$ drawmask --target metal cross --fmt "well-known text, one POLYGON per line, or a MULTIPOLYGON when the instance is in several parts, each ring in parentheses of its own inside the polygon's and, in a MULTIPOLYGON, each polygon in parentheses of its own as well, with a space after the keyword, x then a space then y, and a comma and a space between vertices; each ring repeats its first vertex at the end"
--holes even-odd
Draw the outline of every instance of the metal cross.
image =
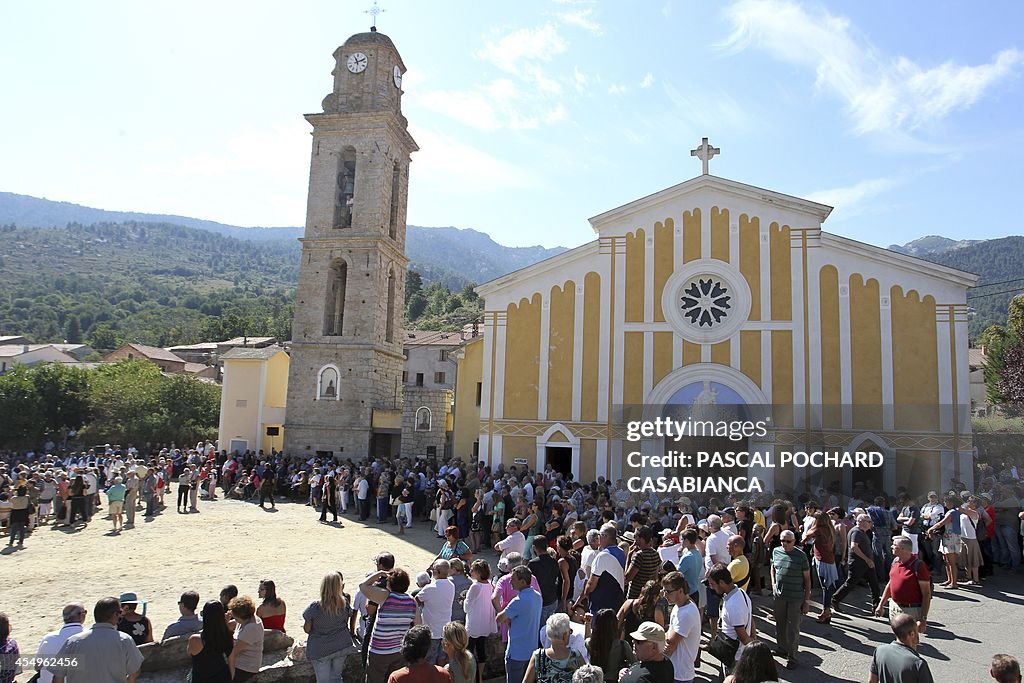
POLYGON ((691 156, 699 158, 702 162, 702 172, 705 176, 709 174, 709 160, 722 152, 719 148, 710 146, 707 137, 703 137, 701 145, 690 151, 691 156))
POLYGON ((376 20, 378 15, 386 11, 378 6, 377 0, 375 0, 372 8, 363 12, 369 14, 373 17, 373 22, 372 26, 373 30, 376 30, 376 20))

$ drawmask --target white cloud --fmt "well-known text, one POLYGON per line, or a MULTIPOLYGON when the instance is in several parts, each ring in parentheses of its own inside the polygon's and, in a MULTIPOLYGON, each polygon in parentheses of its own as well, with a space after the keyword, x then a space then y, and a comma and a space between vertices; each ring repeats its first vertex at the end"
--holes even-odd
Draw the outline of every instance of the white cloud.
POLYGON ((420 151, 416 153, 411 171, 417 191, 427 191, 455 196, 468 192, 481 193, 490 193, 530 187, 534 183, 533 176, 526 170, 452 138, 432 131, 411 126, 411 132, 420 146, 420 151))
POLYGON ((604 32, 602 25, 597 21, 592 18, 593 10, 593 6, 571 12, 558 13, 558 17, 563 23, 583 29, 596 36, 601 36, 604 32))
MULTIPOLYGON (((299 180, 308 176, 310 146, 308 125, 303 121, 289 121, 264 129, 246 128, 225 139, 222 144, 179 156, 172 152, 147 157, 150 163, 141 165, 127 187, 137 182, 141 187, 127 192, 137 204, 130 209, 152 212, 181 213, 181 197, 188 197, 194 214, 203 218, 241 225, 292 225, 300 223, 305 213, 303 183, 299 180)), ((107 199, 105 206, 112 206, 107 199)))
MULTIPOLYGON (((543 92, 523 89, 509 78, 499 78, 471 90, 460 91, 450 90, 429 91, 419 96, 416 101, 419 106, 442 114, 479 130, 492 131, 501 129, 530 130, 539 128, 542 123, 553 124, 568 118, 568 113, 559 101, 553 108, 549 97, 545 97, 543 92)), ((550 86, 540 90, 550 93, 550 86)), ((560 89, 555 82, 550 82, 560 89)))
POLYGON ((649 88, 654 82, 654 77, 652 73, 648 72, 645 75, 639 85, 643 89, 649 88))
POLYGON ((496 111, 490 100, 482 94, 477 92, 451 91, 437 90, 425 92, 417 98, 418 105, 430 110, 443 114, 472 127, 482 130, 491 131, 501 128, 502 124, 496 111))
POLYGON ((871 178, 843 187, 835 187, 828 189, 820 189, 808 195, 806 199, 849 212, 864 202, 878 196, 903 183, 903 178, 887 176, 880 178, 871 178))
POLYGON ((496 41, 488 41, 483 49, 478 52, 477 56, 493 64, 503 71, 514 74, 519 74, 524 62, 549 62, 553 57, 566 51, 568 47, 555 26, 549 23, 537 28, 523 28, 507 34, 496 41))
POLYGON ((1024 53, 1016 49, 1003 50, 988 64, 965 66, 950 62, 931 68, 924 68, 904 57, 887 58, 858 34, 847 18, 819 10, 813 14, 789 0, 740 0, 725 11, 734 31, 722 46, 736 51, 758 47, 782 61, 812 69, 816 76, 816 86, 837 96, 844 101, 855 132, 861 135, 885 131, 914 130, 944 117, 955 110, 969 108, 992 86, 1016 71, 1024 59, 1024 53))
POLYGON ((550 124, 566 120, 568 117, 568 113, 565 107, 560 102, 556 107, 545 115, 544 122, 550 124))
POLYGON ((530 67, 528 74, 536 86, 545 92, 555 94, 560 94, 562 89, 561 84, 557 81, 547 76, 541 67, 530 67))
POLYGON ((616 95, 624 93, 627 91, 627 86, 620 84, 616 84, 612 83, 608 88, 607 92, 611 95, 616 95))
POLYGON ((578 66, 574 66, 574 84, 577 91, 582 93, 586 90, 589 80, 585 74, 580 70, 578 66))
POLYGON ((687 128, 700 131, 730 129, 743 130, 747 128, 751 115, 751 104, 742 105, 724 90, 715 88, 697 93, 684 93, 668 82, 664 82, 662 86, 666 95, 673 106, 672 115, 683 121, 687 128))

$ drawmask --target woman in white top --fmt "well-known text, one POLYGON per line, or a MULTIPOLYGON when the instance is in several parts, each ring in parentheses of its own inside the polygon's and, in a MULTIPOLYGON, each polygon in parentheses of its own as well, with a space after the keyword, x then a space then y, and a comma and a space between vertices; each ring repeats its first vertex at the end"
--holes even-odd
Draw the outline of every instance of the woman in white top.
POLYGON ((963 561, 968 577, 967 586, 981 586, 979 570, 983 560, 977 531, 984 513, 977 498, 972 496, 968 498, 966 507, 960 509, 960 518, 961 538, 963 542, 963 561))
POLYGON ((474 581, 467 591, 463 604, 466 615, 466 627, 469 637, 469 651, 476 659, 476 679, 480 682, 486 658, 486 642, 489 635, 496 631, 495 610, 492 600, 492 587, 490 583, 490 568, 486 560, 474 560, 470 567, 470 576, 474 581))

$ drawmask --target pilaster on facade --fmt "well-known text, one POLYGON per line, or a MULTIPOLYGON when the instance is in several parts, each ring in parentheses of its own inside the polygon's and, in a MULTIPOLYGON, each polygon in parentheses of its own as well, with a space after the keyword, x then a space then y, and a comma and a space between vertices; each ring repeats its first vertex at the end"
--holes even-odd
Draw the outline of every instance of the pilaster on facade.
POLYGON ((548 411, 548 389, 550 346, 550 328, 551 300, 550 291, 543 291, 540 293, 541 299, 540 326, 538 355, 539 359, 539 369, 537 400, 538 398, 537 413, 539 419, 546 419, 548 411))

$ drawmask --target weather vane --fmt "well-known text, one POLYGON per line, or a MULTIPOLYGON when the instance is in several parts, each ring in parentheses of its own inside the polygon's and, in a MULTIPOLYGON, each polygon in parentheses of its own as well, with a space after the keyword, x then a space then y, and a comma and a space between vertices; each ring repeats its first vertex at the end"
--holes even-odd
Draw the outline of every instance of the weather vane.
POLYGON ((372 8, 364 11, 364 13, 370 14, 373 19, 372 30, 376 31, 376 24, 377 16, 382 13, 386 11, 386 10, 380 8, 378 4, 377 0, 375 0, 372 8))

